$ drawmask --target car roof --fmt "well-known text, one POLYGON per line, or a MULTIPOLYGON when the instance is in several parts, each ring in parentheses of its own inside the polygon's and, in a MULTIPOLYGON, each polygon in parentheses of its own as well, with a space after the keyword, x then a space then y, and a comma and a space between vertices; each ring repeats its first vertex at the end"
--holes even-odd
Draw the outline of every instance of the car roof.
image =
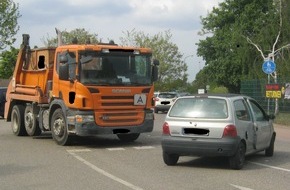
POLYGON ((244 95, 240 94, 236 94, 229 93, 225 94, 195 94, 191 96, 181 97, 184 98, 188 98, 192 97, 196 98, 194 97, 201 98, 214 97, 218 98, 216 97, 227 98, 239 98, 237 97, 244 98, 249 98, 251 97, 244 95))

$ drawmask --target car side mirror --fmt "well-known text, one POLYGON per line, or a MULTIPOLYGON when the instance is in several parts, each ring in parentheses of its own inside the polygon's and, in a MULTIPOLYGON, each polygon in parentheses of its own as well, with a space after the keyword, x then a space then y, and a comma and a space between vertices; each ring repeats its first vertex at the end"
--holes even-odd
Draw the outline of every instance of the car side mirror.
POLYGON ((267 114, 267 119, 270 120, 274 120, 275 119, 275 115, 273 114, 269 114, 268 116, 267 114))

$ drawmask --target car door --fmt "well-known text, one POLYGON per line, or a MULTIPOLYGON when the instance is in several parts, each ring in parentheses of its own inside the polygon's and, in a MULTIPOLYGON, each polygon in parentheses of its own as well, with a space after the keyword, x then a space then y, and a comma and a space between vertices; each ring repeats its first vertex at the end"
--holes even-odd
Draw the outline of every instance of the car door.
POLYGON ((268 145, 271 138, 271 123, 270 123, 266 113, 256 101, 249 99, 249 105, 250 105, 253 117, 255 130, 256 134, 256 146, 257 150, 261 150, 266 148, 268 145))
POLYGON ((250 112, 250 108, 247 104, 246 100, 242 99, 240 99, 234 101, 235 119, 236 122, 235 123, 238 130, 238 134, 241 138, 246 140, 247 150, 247 152, 251 152, 255 151, 256 147, 256 133, 253 121, 253 119, 251 116, 250 112))

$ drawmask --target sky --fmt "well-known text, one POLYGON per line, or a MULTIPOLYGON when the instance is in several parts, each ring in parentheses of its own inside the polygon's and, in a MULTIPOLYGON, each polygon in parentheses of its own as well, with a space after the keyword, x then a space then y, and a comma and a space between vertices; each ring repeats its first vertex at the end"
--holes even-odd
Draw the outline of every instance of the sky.
POLYGON ((172 37, 172 42, 178 46, 179 50, 188 66, 188 82, 192 82, 199 70, 203 68, 204 62, 201 57, 197 57, 196 53, 197 48, 196 44, 202 37, 197 34, 202 28, 200 16, 204 17, 223 0, 109 0, 17 0, 12 0, 19 5, 19 10, 21 17, 17 20, 20 28, 16 36, 17 40, 13 46, 18 47, 22 42, 22 34, 30 34, 30 47, 36 46, 43 47, 44 45, 41 39, 48 37, 56 37, 55 28, 68 31, 68 32, 77 28, 83 28, 90 33, 98 34, 98 38, 101 38, 103 42, 113 39, 117 44, 120 43, 120 37, 124 36, 124 32, 134 30, 143 32, 146 34, 153 35, 170 30, 172 37))

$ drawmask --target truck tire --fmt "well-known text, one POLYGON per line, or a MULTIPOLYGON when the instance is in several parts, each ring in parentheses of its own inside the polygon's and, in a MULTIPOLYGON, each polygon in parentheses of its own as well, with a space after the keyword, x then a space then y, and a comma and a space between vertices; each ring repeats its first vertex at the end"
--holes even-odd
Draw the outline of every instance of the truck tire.
POLYGON ((24 122, 26 131, 29 136, 37 136, 41 134, 41 130, 40 130, 38 121, 37 121, 36 117, 33 113, 32 106, 29 104, 28 104, 25 109, 24 116, 24 122))
POLYGON ((13 133, 17 136, 25 136, 27 135, 24 124, 24 106, 22 105, 14 105, 12 109, 11 116, 11 125, 13 133))
POLYGON ((121 141, 128 142, 132 142, 139 138, 140 133, 132 133, 130 134, 117 134, 117 136, 121 141))
POLYGON ((69 145, 70 143, 70 139, 68 133, 67 127, 66 124, 66 120, 63 112, 61 108, 59 108, 54 111, 54 112, 51 119, 51 128, 52 136, 55 141, 58 145, 63 145, 61 146, 69 145))
POLYGON ((237 170, 242 169, 243 166, 245 161, 245 156, 246 148, 244 143, 240 142, 240 143, 237 150, 235 154, 229 158, 230 167, 233 169, 237 170))

